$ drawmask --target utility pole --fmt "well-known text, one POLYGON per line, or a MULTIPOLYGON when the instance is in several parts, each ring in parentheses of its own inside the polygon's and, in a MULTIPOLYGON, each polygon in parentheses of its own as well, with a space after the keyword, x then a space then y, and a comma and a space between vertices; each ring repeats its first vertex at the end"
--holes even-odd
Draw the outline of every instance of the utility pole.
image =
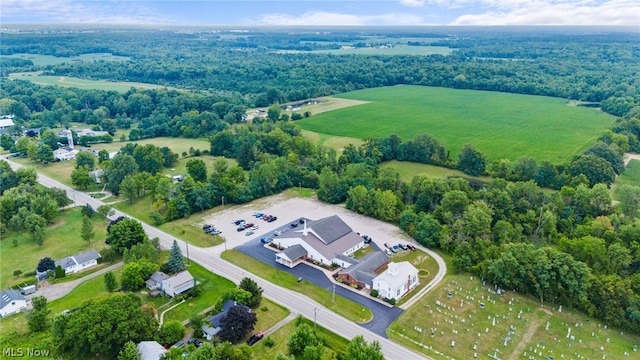
POLYGON ((317 317, 318 309, 319 308, 314 307, 314 313, 313 311, 314 317, 314 334, 316 331, 317 317))
POLYGON ((222 208, 224 211, 224 196, 221 197, 222 201, 222 208))
POLYGON ((333 289, 332 290, 332 304, 334 304, 335 300, 335 291, 336 285, 334 282, 332 285, 333 289))
POLYGON ((186 249, 187 254, 188 266, 190 265, 189 250, 188 246, 188 242, 185 241, 186 249))

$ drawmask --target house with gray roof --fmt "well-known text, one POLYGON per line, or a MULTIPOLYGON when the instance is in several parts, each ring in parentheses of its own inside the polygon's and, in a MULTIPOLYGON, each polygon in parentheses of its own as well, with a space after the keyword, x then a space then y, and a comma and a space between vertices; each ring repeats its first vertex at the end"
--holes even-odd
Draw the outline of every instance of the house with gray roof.
POLYGON ((292 268, 297 264, 296 260, 305 257, 308 259, 316 261, 321 264, 330 265, 334 263, 344 268, 351 266, 354 262, 349 257, 356 251, 364 246, 363 238, 354 232, 339 216, 336 215, 313 221, 309 220, 305 220, 303 228, 290 231, 274 239, 272 242, 285 250, 276 254, 276 262, 292 268), (293 250, 286 251, 295 245, 298 245, 306 250, 306 255, 301 255, 301 249, 297 247, 293 250))
POLYGON ((9 290, 4 290, 0 291, 0 317, 6 317, 13 314, 17 313, 21 311, 27 307, 26 302, 26 297, 16 290, 11 289, 9 290))
POLYGON ((15 125, 13 118, 14 120, 14 115, 4 115, 0 117, 0 134, 4 134, 9 129, 15 125))
POLYGON ((155 341, 142 341, 137 345, 137 349, 141 360, 160 360, 167 351, 162 345, 155 341))
POLYGON ((145 283, 147 288, 151 290, 160 289, 162 288, 162 285, 163 281, 168 279, 170 275, 164 274, 166 273, 159 271, 155 271, 151 276, 145 283))
POLYGON ((88 251, 71 256, 55 261, 56 267, 60 265, 65 272, 65 274, 76 273, 94 266, 98 264, 98 260, 102 256, 93 249, 88 251))
POLYGON ((162 289, 168 296, 173 297, 181 294, 193 288, 196 284, 194 277, 186 270, 162 280, 162 289))
POLYGON ((368 254, 351 266, 341 271, 337 274, 337 278, 344 283, 348 285, 356 285, 360 288, 372 289, 373 279, 376 278, 389 262, 389 257, 384 253, 380 251, 376 251, 368 254))
POLYGON ((221 320, 228 312, 231 308, 235 306, 239 306, 248 312, 251 312, 251 308, 241 304, 237 304, 235 300, 227 300, 224 304, 221 312, 208 318, 204 322, 202 326, 203 335, 206 339, 210 341, 215 336, 219 333, 222 328, 221 320))

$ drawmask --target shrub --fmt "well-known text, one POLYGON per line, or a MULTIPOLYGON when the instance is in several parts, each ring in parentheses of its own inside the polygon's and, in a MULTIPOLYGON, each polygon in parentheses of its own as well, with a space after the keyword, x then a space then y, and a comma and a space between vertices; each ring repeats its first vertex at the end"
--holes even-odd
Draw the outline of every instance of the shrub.
POLYGON ((267 306, 263 306, 261 309, 261 311, 266 312, 269 310, 267 306))
POLYGON ((396 303, 396 299, 394 298, 389 299, 388 301, 391 305, 395 305, 396 303))
POLYGON ((270 348, 271 348, 275 345, 275 341, 270 337, 269 337, 264 341, 264 345, 270 348))
POLYGON ((36 275, 36 271, 34 269, 33 271, 29 271, 25 273, 23 273, 23 276, 26 277, 32 277, 36 275))
POLYGON ((55 277, 56 279, 60 278, 64 278, 66 275, 65 271, 59 264, 55 269, 55 277))
POLYGON ((379 291, 376 289, 372 289, 370 294, 371 294, 372 297, 376 297, 376 299, 379 295, 379 291))
POLYGON ((13 275, 16 277, 20 276, 22 274, 22 270, 18 269, 17 269, 13 271, 13 275))

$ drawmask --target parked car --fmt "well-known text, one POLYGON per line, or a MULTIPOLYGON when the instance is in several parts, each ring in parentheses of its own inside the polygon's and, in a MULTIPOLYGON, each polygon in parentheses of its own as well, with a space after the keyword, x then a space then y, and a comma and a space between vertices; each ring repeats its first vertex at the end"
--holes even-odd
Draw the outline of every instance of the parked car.
POLYGON ((399 246, 398 247, 402 249, 403 250, 407 250, 408 248, 405 244, 401 243, 397 245, 399 246))
POLYGON ((372 240, 371 237, 370 237, 367 235, 362 235, 365 244, 369 244, 372 240))
POLYGON ((384 243, 384 245, 387 249, 391 249, 392 248, 388 243, 384 243))
POLYGON ((264 332, 260 332, 260 333, 252 335, 247 341, 247 344, 250 346, 254 345, 256 343, 264 337, 264 332))
POLYGON ((267 221, 274 216, 270 215, 265 215, 262 219, 266 221, 267 221))
POLYGON ((298 223, 294 222, 290 224, 290 226, 295 228, 296 227, 298 226, 298 223))
POLYGON ((253 230, 250 230, 246 232, 245 235, 245 236, 249 236, 254 234, 253 230))
POLYGON ((274 234, 276 236, 278 236, 282 234, 282 232, 280 231, 275 231, 274 234))
POLYGON ((202 227, 203 230, 206 230, 212 227, 212 225, 208 224, 204 224, 202 227))
POLYGON ((200 340, 195 338, 192 338, 188 340, 188 344, 194 344, 195 347, 200 347, 203 343, 204 342, 200 340))
POLYGON ((255 225, 250 228, 253 230, 257 230, 259 227, 259 225, 255 225))
POLYGON ((185 346, 185 344, 183 340, 181 340, 177 342, 172 346, 175 347, 181 348, 185 346))
POLYGON ((273 239, 270 237, 264 237, 260 239, 261 243, 266 244, 270 243, 273 239))
POLYGON ((408 244, 406 245, 409 249, 410 250, 414 251, 418 249, 417 248, 411 244, 408 244))
POLYGON ((299 221, 300 224, 304 224, 306 220, 303 218, 302 217, 299 221))
POLYGON ((244 226, 240 226, 237 228, 237 232, 240 232, 245 230, 245 227, 244 226))
POLYGON ((394 253, 396 253, 398 249, 398 246, 397 245, 393 245, 390 250, 394 253))
POLYGON ((277 217, 275 216, 270 217, 267 221, 268 222, 272 222, 277 220, 277 217))
POLYGON ((392 252, 388 249, 385 249, 384 251, 386 255, 391 256, 392 252))

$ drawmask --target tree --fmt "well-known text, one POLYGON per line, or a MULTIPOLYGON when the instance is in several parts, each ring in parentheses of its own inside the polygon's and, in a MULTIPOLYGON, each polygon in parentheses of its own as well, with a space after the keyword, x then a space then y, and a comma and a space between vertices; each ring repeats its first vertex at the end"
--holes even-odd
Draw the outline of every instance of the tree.
POLYGON ((14 145, 14 141, 12 138, 12 137, 5 133, 3 133, 0 137, 0 147, 1 147, 6 151, 11 149, 14 145))
POLYGON ((476 150, 472 145, 466 144, 459 154, 458 159, 457 168, 467 174, 475 176, 482 175, 485 171, 486 162, 482 153, 476 150))
POLYGON ((120 218, 115 220, 108 226, 106 243, 110 245, 117 253, 122 254, 124 250, 130 248, 134 245, 142 242, 148 238, 141 224, 136 220, 128 218, 120 218))
POLYGON ((191 159, 187 162, 186 166, 188 174, 195 180, 193 181, 202 182, 207 182, 207 170, 206 165, 204 161, 200 159, 191 159))
POLYGON ((111 271, 109 271, 104 274, 104 279, 105 287, 108 292, 113 292, 117 287, 117 280, 115 274, 111 271))
POLYGON ((90 219, 87 215, 83 215, 83 221, 82 225, 81 234, 82 239, 90 243, 91 239, 95 236, 95 231, 94 233, 93 225, 90 219))
POLYGON ((158 269, 157 265, 152 263, 144 259, 137 262, 132 262, 125 265, 122 270, 121 275, 121 279, 120 281, 123 288, 130 291, 134 291, 143 287, 147 279, 158 269))
POLYGON ((245 276, 240 283, 239 288, 248 292, 251 293, 252 297, 250 301, 244 305, 246 305, 252 308, 258 307, 261 301, 262 297, 262 290, 255 281, 245 276))
POLYGON ((44 272, 55 269, 55 261, 49 257, 45 257, 41 259, 40 260, 37 267, 37 271, 40 272, 44 272))
POLYGON ((382 354, 381 347, 379 342, 375 340, 368 344, 362 335, 358 335, 350 341, 343 358, 345 360, 384 360, 384 355, 382 354))
POLYGON ((135 244, 129 249, 125 249, 123 256, 123 260, 125 264, 131 262, 139 261, 140 260, 145 259, 153 263, 157 263, 160 256, 160 252, 159 239, 155 238, 151 240, 146 240, 141 243, 135 244))
POLYGON ((193 337, 197 338, 201 338, 203 336, 202 327, 202 326, 204 322, 204 316, 199 314, 197 314, 192 317, 191 317, 189 321, 189 325, 193 330, 193 337))
POLYGON ((83 167, 87 169, 88 170, 93 170, 95 166, 95 161, 96 159, 94 155, 89 151, 80 151, 76 156, 76 164, 75 168, 77 169, 83 167))
POLYGON ((36 159, 34 159, 42 162, 46 164, 55 161, 55 160, 52 148, 49 145, 45 144, 41 144, 37 149, 36 155, 36 159))
POLYGON ((136 344, 132 341, 127 341, 122 349, 118 355, 117 360, 141 360, 141 356, 139 352, 138 351, 136 344))
POLYGON ((110 358, 115 358, 127 341, 137 342, 153 338, 157 324, 154 318, 145 315, 141 308, 141 299, 133 293, 111 295, 95 299, 84 303, 77 311, 56 318, 54 322, 53 340, 58 346, 58 350, 68 358, 89 358, 98 353, 110 358), (100 319, 99 326, 87 326, 87 324, 96 324, 96 319, 100 319))
POLYGON ((184 259, 181 251, 177 243, 177 240, 174 239, 174 241, 170 251, 168 262, 168 267, 170 271, 174 273, 178 273, 187 269, 184 263, 184 259))
POLYGON ((105 221, 108 221, 108 218, 112 216, 116 212, 108 205, 100 205, 97 210, 98 214, 99 214, 105 218, 105 221))
POLYGON ((304 353, 304 349, 308 346, 312 346, 316 347, 320 345, 320 340, 309 325, 302 323, 296 327, 296 329, 294 333, 290 335, 287 345, 289 354, 297 357, 300 356, 304 353))
POLYGON ((47 305, 47 299, 43 296, 37 296, 32 299, 32 304, 33 308, 27 316, 28 325, 29 329, 33 332, 38 332, 43 331, 47 329, 49 325, 48 319, 47 317, 50 312, 47 305))
POLYGON ((255 313, 247 310, 246 306, 236 305, 229 308, 226 315, 222 317, 220 321, 221 325, 221 329, 217 336, 223 341, 228 341, 232 343, 236 343, 243 338, 250 332, 254 330, 254 326, 258 320, 255 313))
POLYGON ((133 156, 126 154, 118 154, 110 161, 108 166, 105 170, 105 178, 107 182, 107 188, 114 194, 119 194, 120 188, 120 184, 125 177, 129 175, 135 175, 138 171, 138 165, 133 156))
POLYGON ((598 183, 603 183, 609 186, 615 181, 615 173, 611 164, 604 159, 595 155, 581 155, 576 157, 569 166, 569 171, 572 176, 576 177, 581 174, 585 175, 589 182, 589 186, 592 186, 598 183))
POLYGON ((185 328, 180 321, 169 321, 162 324, 159 335, 160 337, 161 343, 173 344, 184 338, 185 328))
POLYGON ((636 218, 640 209, 640 187, 626 184, 622 184, 616 188, 616 193, 618 196, 619 202, 619 206, 623 214, 628 217, 632 219, 632 220, 636 218))

